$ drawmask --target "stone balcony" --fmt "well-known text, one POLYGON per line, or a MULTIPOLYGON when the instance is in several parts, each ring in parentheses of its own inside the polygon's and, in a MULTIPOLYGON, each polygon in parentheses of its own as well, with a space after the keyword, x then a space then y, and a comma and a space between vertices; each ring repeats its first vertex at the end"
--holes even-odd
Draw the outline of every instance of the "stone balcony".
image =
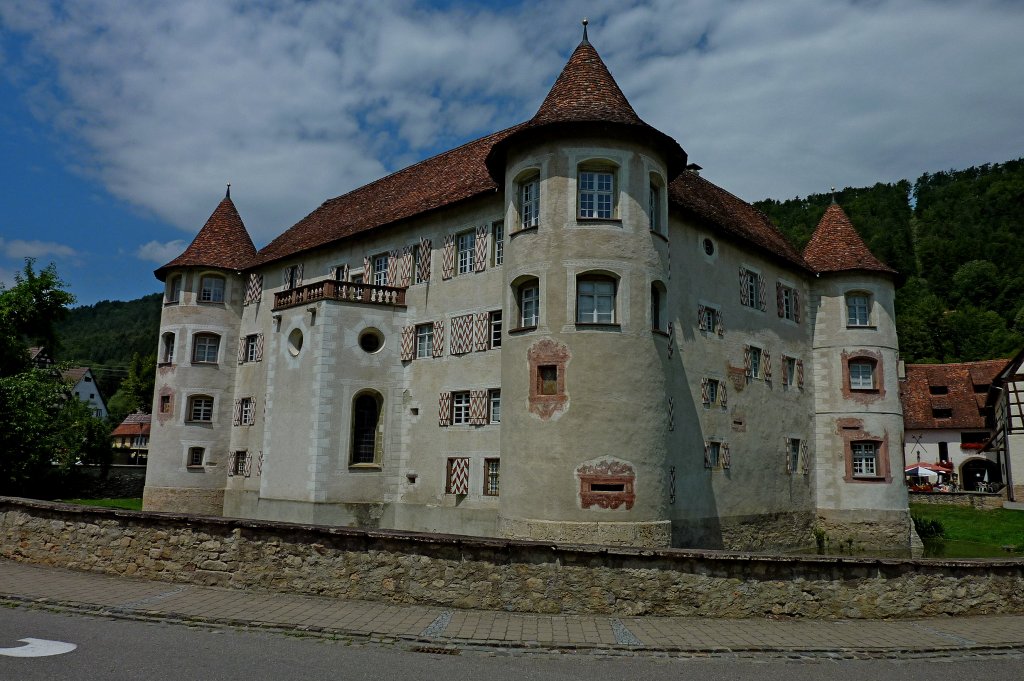
POLYGON ((324 280, 275 293, 273 309, 276 311, 321 300, 331 300, 394 307, 405 307, 405 288, 329 280, 324 280))

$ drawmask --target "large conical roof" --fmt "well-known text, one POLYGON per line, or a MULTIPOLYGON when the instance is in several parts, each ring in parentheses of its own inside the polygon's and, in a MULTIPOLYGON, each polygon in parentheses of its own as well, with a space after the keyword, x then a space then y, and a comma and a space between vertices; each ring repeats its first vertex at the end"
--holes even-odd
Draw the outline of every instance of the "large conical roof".
POLYGON ((493 177, 500 180, 504 172, 504 159, 508 147, 541 130, 557 128, 563 133, 610 135, 625 135, 645 139, 665 154, 671 179, 685 168, 687 157, 685 152, 675 140, 644 122, 637 114, 624 95, 597 51, 584 33, 584 38, 574 51, 535 115, 513 134, 495 144, 487 158, 487 165, 493 177))
POLYGON ((169 269, 179 267, 211 267, 223 269, 240 270, 247 268, 256 254, 256 248, 228 194, 218 205, 203 227, 183 253, 173 260, 159 268, 155 272, 156 277, 163 282, 169 269))
POLYGON ((834 203, 827 208, 804 251, 803 256, 805 260, 816 272, 871 271, 896 274, 896 270, 889 267, 875 257, 855 229, 847 215, 838 204, 834 203))

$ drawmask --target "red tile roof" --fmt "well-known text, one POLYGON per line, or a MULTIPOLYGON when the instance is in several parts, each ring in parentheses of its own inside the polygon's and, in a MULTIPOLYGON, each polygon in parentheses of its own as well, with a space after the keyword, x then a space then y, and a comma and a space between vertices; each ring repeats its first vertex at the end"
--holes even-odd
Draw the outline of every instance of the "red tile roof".
POLYGON ((832 203, 825 211, 803 253, 804 260, 817 272, 868 271, 896 274, 895 270, 884 264, 873 255, 853 226, 845 212, 837 204, 832 203))
POLYGON ((249 266, 256 254, 256 249, 230 197, 226 196, 215 209, 203 227, 183 253, 175 259, 156 270, 155 274, 162 282, 170 268, 198 266, 234 270, 242 270, 249 266))
POLYGON ((151 415, 139 412, 136 412, 126 417, 111 433, 112 436, 123 436, 148 435, 151 431, 151 415))
POLYGON ((979 411, 985 404, 987 389, 993 379, 1007 364, 1007 360, 988 360, 984 361, 947 364, 906 364, 906 380, 901 382, 901 400, 903 405, 905 426, 906 430, 931 429, 985 429, 985 416, 979 411), (933 409, 951 409, 951 418, 935 418, 933 409), (947 388, 947 394, 931 394, 930 386, 947 388), (986 392, 977 392, 975 387, 984 388, 986 392))

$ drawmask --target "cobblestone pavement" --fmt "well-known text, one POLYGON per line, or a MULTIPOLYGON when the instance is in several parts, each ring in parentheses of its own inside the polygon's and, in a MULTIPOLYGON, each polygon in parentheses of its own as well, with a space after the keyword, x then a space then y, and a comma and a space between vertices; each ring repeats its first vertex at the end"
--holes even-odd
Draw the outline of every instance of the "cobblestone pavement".
POLYGON ((479 648, 619 654, 732 655, 739 653, 824 656, 909 657, 932 655, 1024 652, 1024 616, 990 616, 904 620, 739 620, 675 617, 619 617, 572 615, 542 615, 487 611, 470 611, 208 587, 109 576, 0 560, 0 602, 58 607, 118 617, 167 620, 247 627, 258 627, 317 635, 437 648, 479 648))

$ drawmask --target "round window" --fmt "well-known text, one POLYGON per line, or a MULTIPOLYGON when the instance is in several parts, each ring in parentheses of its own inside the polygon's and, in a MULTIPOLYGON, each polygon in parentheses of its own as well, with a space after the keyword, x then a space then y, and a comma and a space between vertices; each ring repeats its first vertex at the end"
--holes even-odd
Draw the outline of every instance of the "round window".
POLYGON ((288 351, 293 356, 297 356, 302 348, 303 342, 303 335, 300 329, 296 328, 291 331, 288 337, 288 351))
POLYGON ((384 344, 384 339, 383 335, 378 329, 372 328, 367 328, 361 332, 358 341, 360 348, 369 353, 374 353, 380 350, 384 344))
POLYGON ((706 254, 710 256, 714 254, 715 248, 714 242, 709 238, 705 238, 703 241, 703 247, 706 254))

